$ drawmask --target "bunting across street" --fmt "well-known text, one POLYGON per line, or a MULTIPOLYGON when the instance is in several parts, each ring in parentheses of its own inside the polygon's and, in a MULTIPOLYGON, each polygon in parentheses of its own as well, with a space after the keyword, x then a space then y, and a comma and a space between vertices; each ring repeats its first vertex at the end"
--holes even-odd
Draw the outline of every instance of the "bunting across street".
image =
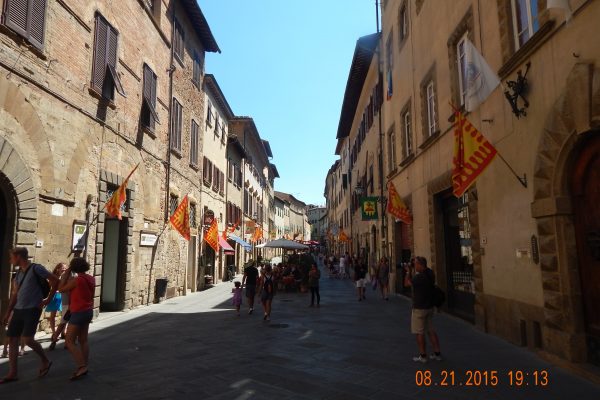
POLYGON ((453 188, 453 192, 456 197, 461 197, 466 191, 475 181, 478 177, 489 165, 497 154, 497 150, 466 118, 460 110, 455 110, 455 137, 452 178, 453 188))
POLYGON ((398 193, 393 183, 389 181, 388 186, 388 195, 387 212, 392 215, 397 219, 407 224, 412 224, 412 217, 410 212, 408 208, 398 193))
POLYGON ((127 198, 126 191, 129 179, 139 166, 139 162, 129 174, 127 177, 118 188, 112 195, 108 200, 105 205, 105 212, 108 216, 113 217, 117 217, 120 221, 122 218, 122 211, 121 209, 127 198))
POLYGON ((187 195, 186 195, 171 216, 170 221, 172 225, 185 239, 189 241, 191 234, 190 227, 189 204, 189 200, 187 195))
POLYGON ((218 229, 218 223, 216 218, 213 218, 212 222, 210 226, 207 230, 204 236, 204 237, 205 242, 216 252, 220 251, 219 250, 218 229))

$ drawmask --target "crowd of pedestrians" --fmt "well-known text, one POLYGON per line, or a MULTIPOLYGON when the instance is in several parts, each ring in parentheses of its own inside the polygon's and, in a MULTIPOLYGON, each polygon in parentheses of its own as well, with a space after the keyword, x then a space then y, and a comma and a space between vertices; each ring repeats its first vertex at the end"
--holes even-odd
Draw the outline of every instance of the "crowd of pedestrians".
POLYGON ((69 266, 59 263, 51 273, 43 265, 30 263, 28 251, 25 247, 17 247, 10 251, 10 263, 18 268, 13 279, 10 299, 7 310, 2 321, 7 328, 6 334, 7 338, 4 349, 8 346, 9 371, 0 381, 1 385, 19 380, 18 368, 19 344, 29 346, 40 359, 39 378, 47 376, 53 364, 40 344, 34 339, 43 309, 50 313, 49 320, 52 331, 52 345, 56 342, 66 326, 66 347, 72 355, 77 368, 70 377, 71 380, 79 379, 87 374, 89 351, 87 336, 89 324, 92 320, 95 279, 86 273, 91 267, 83 258, 76 257, 71 260, 69 266), (61 311, 61 322, 56 326, 56 314, 61 311))

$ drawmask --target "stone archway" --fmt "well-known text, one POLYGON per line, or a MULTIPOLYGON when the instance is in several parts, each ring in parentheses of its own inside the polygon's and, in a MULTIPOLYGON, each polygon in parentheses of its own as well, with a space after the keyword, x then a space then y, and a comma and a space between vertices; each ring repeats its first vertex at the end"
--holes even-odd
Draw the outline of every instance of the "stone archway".
POLYGON ((578 271, 578 264, 569 181, 572 163, 577 151, 577 146, 585 134, 600 128, 600 70, 594 68, 592 64, 581 63, 574 66, 568 76, 565 89, 556 101, 546 122, 538 147, 534 171, 534 200, 531 206, 532 217, 536 219, 539 238, 540 263, 544 298, 544 316, 545 324, 543 334, 544 348, 548 351, 570 361, 583 362, 587 360, 587 352, 582 307, 581 286, 578 271))
POLYGON ((35 231, 37 227, 37 194, 29 168, 11 144, 5 139, 0 136, 0 196, 2 196, 2 220, 0 236, 0 255, 2 268, 0 268, 0 288, 1 306, 0 313, 4 314, 4 308, 7 303, 8 297, 10 271, 6 262, 7 250, 14 245, 30 247, 30 254, 33 255, 33 247, 35 240, 35 231))

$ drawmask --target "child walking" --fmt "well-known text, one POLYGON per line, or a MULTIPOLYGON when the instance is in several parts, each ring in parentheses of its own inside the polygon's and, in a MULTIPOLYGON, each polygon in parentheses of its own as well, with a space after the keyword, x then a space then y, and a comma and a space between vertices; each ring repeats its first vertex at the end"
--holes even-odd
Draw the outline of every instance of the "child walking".
POLYGON ((242 293, 241 282, 237 281, 233 283, 236 286, 232 289, 233 297, 232 303, 236 308, 238 318, 240 315, 240 308, 242 301, 242 293))

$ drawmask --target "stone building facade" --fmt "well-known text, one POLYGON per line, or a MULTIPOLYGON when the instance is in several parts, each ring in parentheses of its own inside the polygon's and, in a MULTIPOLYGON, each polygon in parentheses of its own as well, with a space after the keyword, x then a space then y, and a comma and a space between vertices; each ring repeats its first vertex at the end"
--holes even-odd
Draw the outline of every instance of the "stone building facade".
MULTIPOLYGON (((471 322, 480 329, 529 348, 558 363, 566 363, 589 375, 588 364, 600 364, 599 276, 600 218, 598 203, 598 161, 600 157, 598 62, 600 49, 589 36, 600 13, 599 1, 574 0, 569 2, 573 17, 568 23, 563 9, 546 9, 546 1, 480 1, 462 0, 451 2, 388 0, 382 4, 381 61, 384 98, 382 109, 384 183, 392 182, 412 213, 413 223, 408 226, 386 215, 387 238, 378 240, 381 254, 392 257, 391 283, 399 293, 404 290, 402 263, 417 255, 425 256, 436 273, 438 283, 447 293, 446 311, 471 322), (471 41, 503 82, 479 107, 466 116, 485 135, 521 179, 526 178, 526 188, 497 157, 462 198, 452 196, 453 112, 451 104, 462 107, 465 86, 464 39, 471 41), (527 78, 527 90, 511 105, 504 91, 511 94, 520 75, 527 78)), ((348 124, 363 113, 360 109, 345 118, 348 124)), ((329 171, 325 195, 332 194, 329 171)))
MULTIPOLYGON (((129 1, 116 3, 67 1, 37 2, 36 14, 18 7, 22 2, 2 0, 3 23, 0 29, 0 195, 0 257, 6 260, 9 247, 20 245, 28 247, 33 260, 50 268, 76 255, 84 256, 91 262, 96 285, 95 311, 126 309, 155 301, 156 278, 167 278, 166 297, 180 295, 193 288, 187 273, 191 265, 196 265, 198 240, 187 242, 166 225, 170 211, 187 194, 195 207, 192 236, 197 237, 201 200, 201 170, 190 158, 202 152, 200 140, 192 141, 191 121, 204 122, 203 62, 205 51, 220 51, 196 1, 129 1), (128 199, 124 206, 122 221, 106 217, 102 206, 137 164, 128 186, 128 199)), ((8 297, 10 268, 3 262, 0 280, 1 307, 3 312, 8 297)))

